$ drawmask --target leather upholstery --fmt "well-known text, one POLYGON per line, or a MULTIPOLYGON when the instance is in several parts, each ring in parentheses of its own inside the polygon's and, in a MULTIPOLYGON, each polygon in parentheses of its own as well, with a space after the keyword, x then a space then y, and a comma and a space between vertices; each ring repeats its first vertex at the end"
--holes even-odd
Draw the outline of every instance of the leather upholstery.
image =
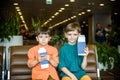
POLYGON ((31 70, 32 69, 28 68, 27 64, 27 60, 28 60, 27 56, 28 50, 33 46, 14 46, 10 47, 10 79, 13 80, 31 80, 31 70))
POLYGON ((93 80, 98 80, 98 76, 97 67, 97 53, 96 46, 93 44, 89 44, 86 46, 88 46, 90 53, 88 55, 88 60, 87 58, 88 65, 87 63, 87 68, 85 69, 87 73, 92 79, 93 80))
MULTIPOLYGON (((31 80, 31 68, 30 70, 27 66, 27 54, 28 50, 33 46, 14 46, 10 47, 10 56, 11 54, 10 63, 11 61, 10 66, 10 76, 11 80, 31 80)), ((98 76, 97 65, 97 53, 96 46, 91 44, 89 44, 87 45, 90 51, 90 52, 88 56, 88 64, 86 69, 85 69, 87 73, 92 79, 93 80, 98 80, 98 76)))

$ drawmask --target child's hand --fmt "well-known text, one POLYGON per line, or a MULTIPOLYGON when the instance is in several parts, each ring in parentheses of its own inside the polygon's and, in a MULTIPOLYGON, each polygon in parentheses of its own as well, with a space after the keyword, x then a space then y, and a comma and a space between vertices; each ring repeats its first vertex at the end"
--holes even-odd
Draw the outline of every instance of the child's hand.
POLYGON ((48 54, 44 56, 46 60, 50 61, 48 60, 50 60, 50 56, 48 54))
POLYGON ((89 50, 87 46, 84 50, 84 52, 86 53, 86 57, 89 53, 89 50))
POLYGON ((71 78, 71 80, 79 80, 75 77, 77 76, 72 75, 71 78))
POLYGON ((42 60, 42 57, 40 55, 37 60, 39 62, 43 61, 42 60))
POLYGON ((40 59, 42 60, 40 61, 47 60, 49 61, 50 60, 50 56, 48 54, 46 55, 45 55, 39 58, 40 59))
POLYGON ((50 56, 49 55, 45 55, 43 56, 39 56, 38 58, 38 62, 40 62, 44 60, 48 60, 49 61, 50 60, 50 56))

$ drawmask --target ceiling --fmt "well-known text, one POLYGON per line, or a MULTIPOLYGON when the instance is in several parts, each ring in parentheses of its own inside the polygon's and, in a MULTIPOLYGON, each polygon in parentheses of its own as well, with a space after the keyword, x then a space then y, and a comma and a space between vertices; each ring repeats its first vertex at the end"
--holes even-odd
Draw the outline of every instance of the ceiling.
POLYGON ((80 17, 84 16, 86 17, 93 14, 102 14, 111 13, 112 10, 116 3, 115 1, 113 2, 112 2, 109 0, 75 0, 75 2, 70 2, 70 0, 52 0, 52 4, 46 4, 46 0, 2 0, 0 3, 0 16, 5 16, 9 13, 15 10, 15 5, 14 7, 13 3, 18 2, 18 6, 19 6, 23 16, 26 24, 29 29, 32 29, 32 25, 31 18, 33 18, 36 22, 38 18, 39 19, 40 19, 43 25, 46 21, 48 21, 46 25, 49 27, 50 27, 56 24, 56 23, 60 23, 60 24, 58 25, 54 26, 56 27, 60 25, 61 24, 64 24, 67 22, 61 22, 63 23, 60 22, 72 17, 73 16, 77 16, 71 20, 79 20, 83 19, 80 17), (104 6, 102 7, 99 6, 100 3, 104 3, 104 6), (85 14, 81 15, 81 16, 77 14, 82 13, 80 12, 85 12, 85 14), (65 8, 66 9, 62 10, 62 12, 57 11, 61 9, 61 8, 65 8), (90 9, 91 9, 91 12, 88 12, 85 10, 90 9), (55 15, 56 12, 60 13, 57 15, 55 15), (65 6, 65 4, 69 4, 69 6, 65 6), (51 16, 55 16, 54 18, 51 16), (49 19, 51 18, 52 20, 49 19))

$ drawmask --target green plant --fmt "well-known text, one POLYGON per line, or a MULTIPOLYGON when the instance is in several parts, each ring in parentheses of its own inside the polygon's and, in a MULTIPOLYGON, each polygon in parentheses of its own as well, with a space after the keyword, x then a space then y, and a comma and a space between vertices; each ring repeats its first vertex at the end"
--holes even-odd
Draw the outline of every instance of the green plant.
POLYGON ((118 46, 116 45, 120 44, 119 32, 115 33, 117 32, 110 31, 112 32, 108 32, 108 35, 106 39, 107 44, 111 45, 112 46, 118 46))
POLYGON ((120 56, 120 55, 116 47, 107 45, 108 44, 102 43, 95 43, 97 47, 98 58, 98 62, 102 63, 105 67, 106 63, 108 67, 108 69, 111 69, 112 64, 110 63, 113 63, 114 64, 114 68, 119 68, 120 66, 119 62, 120 56))
POLYGON ((67 41, 67 39, 66 39, 64 34, 60 35, 57 35, 53 36, 50 42, 53 44, 51 45, 57 46, 65 44, 67 41))
POLYGON ((36 22, 33 18, 32 19, 31 17, 32 23, 32 25, 35 31, 39 28, 41 24, 41 21, 38 17, 36 22))
POLYGON ((13 35, 17 35, 20 34, 20 20, 18 14, 10 14, 8 18, 7 19, 3 17, 0 17, 0 31, 1 29, 0 34, 0 42, 3 42, 5 39, 10 40, 13 35))

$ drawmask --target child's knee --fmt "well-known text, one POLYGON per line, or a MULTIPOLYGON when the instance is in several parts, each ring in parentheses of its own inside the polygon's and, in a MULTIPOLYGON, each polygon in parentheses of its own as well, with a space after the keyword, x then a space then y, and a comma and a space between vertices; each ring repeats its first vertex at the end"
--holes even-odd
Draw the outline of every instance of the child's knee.
POLYGON ((62 77, 62 80, 71 80, 71 78, 66 76, 62 77))
POLYGON ((89 77, 91 76, 85 75, 79 80, 93 80, 89 77))

